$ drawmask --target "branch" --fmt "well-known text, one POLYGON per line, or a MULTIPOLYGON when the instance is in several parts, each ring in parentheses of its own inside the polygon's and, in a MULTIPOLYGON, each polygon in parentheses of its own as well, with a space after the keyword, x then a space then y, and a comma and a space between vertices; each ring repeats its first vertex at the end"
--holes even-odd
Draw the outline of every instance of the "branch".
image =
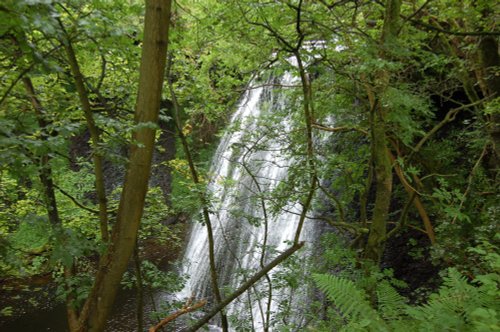
POLYGON ((414 194, 418 194, 417 190, 412 187, 406 180, 403 172, 399 164, 400 163, 395 162, 395 157, 389 151, 389 156, 394 164, 395 171, 407 193, 410 195, 410 199, 414 204, 423 222, 425 228, 425 232, 428 236, 433 246, 436 242, 435 233, 432 224, 428 215, 419 197, 414 194))
POLYGON ((405 23, 411 20, 421 12, 432 0, 427 0, 422 6, 409 16, 405 18, 404 23, 403 21, 399 30, 399 32, 400 32, 405 23))
POLYGON ((342 223, 345 223, 345 220, 343 208, 341 203, 339 199, 329 192, 320 184, 319 180, 317 180, 319 189, 328 197, 334 202, 337 208, 338 216, 342 223))
POLYGON ((405 226, 407 219, 407 214, 408 216, 409 209, 413 202, 416 197, 416 192, 412 192, 414 193, 411 193, 409 199, 405 205, 400 217, 400 218, 397 224, 386 236, 386 240, 388 239, 398 232, 405 226))
POLYGON ((302 5, 303 1, 301 0, 300 0, 298 6, 296 7, 291 7, 294 8, 296 10, 297 14, 296 30, 299 37, 297 43, 297 49, 301 46, 302 42, 305 37, 304 33, 302 32, 301 25, 301 19, 302 5))
POLYGON ((465 105, 459 107, 451 110, 446 114, 445 118, 428 132, 419 142, 413 149, 413 153, 408 157, 411 158, 412 154, 417 152, 421 149, 425 142, 430 139, 432 135, 433 135, 439 130, 446 124, 453 121, 459 111, 475 106, 484 102, 485 98, 472 103, 465 105))
MULTIPOLYGON (((20 72, 17 78, 13 80, 3 95, 0 100, 0 106, 1 106, 12 90, 19 81, 39 63, 35 62, 33 62, 26 68, 20 72)), ((60 46, 56 46, 44 54, 39 58, 44 59, 46 58, 46 57, 54 52, 60 48, 60 46)))
POLYGON ((216 306, 213 309, 197 322, 186 330, 188 332, 195 332, 209 322, 211 318, 212 318, 234 300, 242 294, 271 270, 294 253, 298 250, 304 246, 304 242, 300 242, 298 243, 294 243, 290 248, 283 252, 267 265, 244 283, 236 290, 216 306))
MULTIPOLYGON (((446 34, 460 36, 500 36, 500 31, 490 31, 492 32, 484 31, 465 31, 465 32, 446 30, 417 20, 411 19, 409 21, 415 24, 429 29, 435 31, 440 32, 446 34)), ((406 17, 402 16, 405 19, 406 21, 406 17)))
POLYGON ((280 84, 268 83, 264 83, 266 84, 262 84, 254 85, 250 86, 239 89, 235 89, 232 91, 239 92, 245 92, 250 90, 268 87, 287 88, 300 88, 303 86, 299 85, 292 85, 280 84))
POLYGON ((87 39, 88 37, 96 46, 99 51, 99 54, 101 58, 101 71, 95 91, 99 91, 100 90, 104 80, 106 76, 106 72, 107 62, 106 58, 97 40, 96 40, 92 37, 87 35, 87 39))
MULTIPOLYGON (((200 184, 198 172, 194 163, 188 141, 182 130, 180 115, 180 106, 172 82, 171 71, 172 57, 169 55, 166 70, 166 82, 171 95, 173 106, 173 117, 183 150, 186 156, 188 163, 192 179, 196 186, 200 184)), ((208 249, 210 272, 210 276, 214 295, 217 303, 219 304, 223 302, 218 279, 218 276, 215 259, 215 246, 212 223, 208 206, 209 206, 208 198, 204 192, 199 192, 198 194, 202 207, 202 214, 206 225, 208 242, 208 249)), ((223 329, 224 332, 228 331, 228 323, 226 314, 221 311, 220 316, 223 329)))
POLYGON ((208 300, 204 299, 189 307, 191 300, 188 301, 183 307, 183 308, 173 313, 162 320, 156 325, 150 328, 148 332, 156 332, 164 326, 178 318, 180 316, 185 314, 196 310, 206 305, 207 301, 208 300))
POLYGON ((32 64, 21 72, 16 79, 12 81, 10 85, 5 92, 0 100, 0 105, 2 105, 6 98, 7 98, 14 87, 24 76, 25 75, 35 66, 35 63, 32 64))
POLYGON ((361 133, 364 135, 368 135, 368 132, 363 129, 359 128, 342 126, 340 127, 327 127, 320 124, 314 123, 312 123, 312 127, 323 131, 334 132, 339 132, 356 131, 361 133))
POLYGON ((267 21, 266 19, 266 24, 265 24, 258 22, 246 21, 251 25, 253 25, 261 27, 267 30, 273 36, 283 45, 285 50, 288 52, 292 52, 296 50, 296 47, 294 47, 280 35, 272 28, 271 27, 267 21))
POLYGON ((345 230, 354 235, 363 234, 367 234, 370 230, 364 227, 359 227, 355 224, 354 223, 342 222, 337 222, 330 218, 319 216, 321 217, 313 217, 308 219, 314 219, 326 221, 329 225, 335 228, 341 228, 345 230))
MULTIPOLYGON (((467 183, 467 187, 460 201, 460 204, 457 211, 461 211, 466 200, 466 198, 471 189, 472 185, 472 181, 475 174, 477 170, 480 165, 483 158, 486 154, 489 143, 486 143, 478 159, 474 165, 468 177, 467 183)), ((457 216, 455 216, 452 221, 451 223, 453 224, 456 222, 457 216)))
POLYGON ((99 211, 91 208, 87 207, 81 203, 77 201, 78 200, 58 186, 54 184, 54 187, 59 190, 62 194, 70 199, 74 204, 83 209, 90 212, 95 214, 99 214, 99 211))
POLYGON ((56 19, 65 38, 60 42, 64 47, 70 69, 74 82, 90 135, 91 146, 93 153, 93 160, 95 180, 95 188, 99 209, 99 220, 101 236, 104 243, 109 240, 107 199, 105 187, 104 164, 104 158, 98 149, 101 142, 101 132, 96 124, 90 102, 89 95, 85 82, 72 42, 66 29, 61 19, 58 16, 56 19))

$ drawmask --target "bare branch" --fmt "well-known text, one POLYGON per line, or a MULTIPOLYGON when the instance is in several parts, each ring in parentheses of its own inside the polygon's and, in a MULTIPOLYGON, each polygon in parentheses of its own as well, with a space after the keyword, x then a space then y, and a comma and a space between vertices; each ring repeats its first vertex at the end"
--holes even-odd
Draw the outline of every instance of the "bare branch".
POLYGON ((169 323, 173 321, 182 315, 196 310, 206 305, 207 301, 208 300, 204 299, 200 301, 191 306, 190 305, 191 300, 187 302, 185 306, 181 309, 173 313, 162 320, 156 325, 150 328, 148 332, 156 332, 163 327, 169 323))

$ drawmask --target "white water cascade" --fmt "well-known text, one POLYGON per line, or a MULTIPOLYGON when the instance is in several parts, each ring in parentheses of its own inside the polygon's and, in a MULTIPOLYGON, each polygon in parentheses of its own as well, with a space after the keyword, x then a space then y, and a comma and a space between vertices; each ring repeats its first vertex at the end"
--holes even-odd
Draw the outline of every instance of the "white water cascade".
MULTIPOLYGON (((210 217, 214 233, 216 262, 220 287, 230 292, 280 253, 288 248, 296 233, 301 207, 288 196, 279 203, 269 195, 276 192, 290 180, 288 170, 293 161, 290 149, 290 102, 286 88, 277 88, 272 85, 292 86, 298 82, 291 74, 286 74, 279 80, 274 79, 261 86, 257 85, 248 89, 231 121, 231 129, 222 138, 214 157, 211 169, 211 180, 208 186, 211 213, 210 217)), ((234 318, 231 324, 233 331, 244 330, 262 331, 265 324, 271 329, 282 313, 284 303, 295 303, 305 299, 297 299, 297 290, 291 291, 279 276, 286 272, 278 266, 256 285, 228 306, 227 315, 234 318)), ((182 273, 190 277, 185 288, 176 297, 211 298, 211 287, 208 252, 208 239, 206 227, 197 221, 192 228, 183 261, 182 273)), ((301 237, 301 241, 311 242, 314 237, 314 227, 306 221, 301 237)), ((287 319, 280 316, 281 322, 287 319)), ((300 261, 305 256, 298 256, 300 261)))

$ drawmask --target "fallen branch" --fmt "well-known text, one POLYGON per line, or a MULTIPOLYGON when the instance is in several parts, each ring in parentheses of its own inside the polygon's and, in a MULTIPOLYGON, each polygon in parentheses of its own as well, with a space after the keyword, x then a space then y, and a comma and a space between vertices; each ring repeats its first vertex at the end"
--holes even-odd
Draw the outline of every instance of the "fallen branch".
MULTIPOLYGON (((265 275, 271 270, 294 253, 304 245, 304 241, 299 243, 294 243, 290 248, 283 252, 267 265, 244 283, 237 289, 231 294, 221 302, 219 303, 208 313, 193 325, 186 330, 188 332, 195 332, 209 322, 215 315, 226 307, 230 303, 242 294, 247 290, 261 278, 265 275)), ((150 330, 149 332, 155 332, 150 330)))
POLYGON ((156 325, 150 328, 148 332, 156 332, 161 328, 171 322, 178 318, 180 316, 185 314, 196 310, 206 305, 207 301, 206 299, 203 299, 191 306, 190 307, 191 301, 189 301, 183 307, 183 308, 173 313, 162 320, 156 325))

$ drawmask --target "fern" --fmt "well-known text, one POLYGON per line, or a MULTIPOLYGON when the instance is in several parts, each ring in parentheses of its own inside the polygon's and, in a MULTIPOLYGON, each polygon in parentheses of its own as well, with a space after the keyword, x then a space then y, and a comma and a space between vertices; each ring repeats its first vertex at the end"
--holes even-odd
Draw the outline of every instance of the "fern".
POLYGON ((359 328, 364 328, 369 326, 377 331, 381 331, 388 330, 378 313, 370 305, 366 298, 366 293, 362 290, 358 289, 354 283, 350 280, 331 275, 321 274, 314 274, 313 277, 319 288, 327 295, 328 299, 332 301, 349 323, 346 329, 353 331, 359 328))
POLYGON ((472 285, 456 269, 450 268, 447 275, 443 280, 443 284, 437 293, 431 295, 427 303, 419 306, 411 306, 406 303, 406 299, 385 279, 379 280, 376 289, 377 309, 373 308, 367 298, 366 292, 349 279, 331 275, 315 274, 313 278, 319 287, 334 304, 344 319, 343 331, 464 331, 481 332, 500 331, 499 321, 500 303, 498 288, 500 277, 497 273, 477 277, 479 285, 472 285))
POLYGON ((478 319, 483 319, 485 316, 477 313, 486 313, 494 322, 496 319, 496 314, 500 308, 498 296, 489 291, 490 287, 484 284, 478 287, 476 287, 468 283, 466 278, 461 275, 456 269, 450 268, 438 293, 431 295, 427 304, 416 307, 408 307, 407 312, 412 318, 419 322, 423 328, 429 328, 447 330, 472 330, 471 326, 478 325, 475 323, 478 319))
POLYGON ((401 319, 404 312, 407 306, 406 303, 407 301, 405 297, 401 296, 388 281, 384 280, 377 285, 376 293, 377 297, 378 309, 381 315, 384 319, 389 321, 394 320, 401 319))

